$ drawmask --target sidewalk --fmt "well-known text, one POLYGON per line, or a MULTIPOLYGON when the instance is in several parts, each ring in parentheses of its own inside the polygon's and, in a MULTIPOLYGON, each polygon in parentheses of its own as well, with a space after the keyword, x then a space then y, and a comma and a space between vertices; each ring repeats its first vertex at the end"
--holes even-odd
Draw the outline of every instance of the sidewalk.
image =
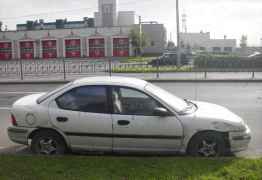
MULTIPOLYGON (((112 76, 120 76, 137 78, 142 79, 153 82, 262 82, 262 72, 258 72, 254 74, 247 72, 231 73, 233 72, 226 73, 222 73, 210 72, 206 73, 198 72, 189 73, 183 72, 178 73, 159 73, 161 74, 151 73, 112 73, 112 76)), ((61 84, 69 82, 80 78, 98 76, 109 76, 109 73, 90 73, 88 74, 67 74, 65 81, 63 74, 47 75, 43 76, 34 75, 30 75, 24 76, 23 80, 19 79, 21 78, 16 76, 9 77, 11 76, 0 76, 0 84, 61 84)))

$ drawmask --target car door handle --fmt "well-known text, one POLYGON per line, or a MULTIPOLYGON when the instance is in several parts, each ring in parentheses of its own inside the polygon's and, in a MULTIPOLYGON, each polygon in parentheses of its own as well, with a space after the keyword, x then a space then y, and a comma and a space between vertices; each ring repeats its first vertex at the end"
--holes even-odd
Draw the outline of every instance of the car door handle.
POLYGON ((68 120, 68 118, 66 117, 58 117, 55 119, 59 122, 67 122, 68 120))
POLYGON ((118 125, 122 126, 126 126, 130 124, 130 121, 124 120, 119 120, 118 123, 118 125))

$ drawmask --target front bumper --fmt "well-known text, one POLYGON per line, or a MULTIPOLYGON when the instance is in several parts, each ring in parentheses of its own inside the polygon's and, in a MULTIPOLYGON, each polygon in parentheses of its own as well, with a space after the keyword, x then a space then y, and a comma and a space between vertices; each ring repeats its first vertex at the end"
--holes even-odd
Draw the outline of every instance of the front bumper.
POLYGON ((248 146, 251 140, 251 132, 248 126, 246 126, 246 131, 238 132, 230 132, 229 135, 230 151, 234 153, 234 152, 238 152, 243 151, 248 149, 248 146))
POLYGON ((10 140, 14 142, 19 144, 28 145, 28 140, 29 134, 35 129, 30 128, 14 127, 9 127, 7 131, 8 135, 10 140))

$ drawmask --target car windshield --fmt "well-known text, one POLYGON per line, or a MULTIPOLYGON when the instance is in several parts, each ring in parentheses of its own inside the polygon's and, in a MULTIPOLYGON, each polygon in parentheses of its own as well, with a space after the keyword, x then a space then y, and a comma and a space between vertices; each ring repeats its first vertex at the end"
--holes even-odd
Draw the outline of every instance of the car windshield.
POLYGON ((59 87, 60 88, 57 88, 46 93, 44 95, 37 99, 37 103, 40 104, 41 103, 51 96, 66 88, 70 86, 71 86, 72 82, 68 83, 59 87))
POLYGON ((174 108, 176 112, 183 112, 187 110, 191 105, 186 101, 174 95, 163 89, 159 87, 149 83, 145 88, 146 90, 147 91, 151 93, 155 96, 156 96, 167 103, 170 106, 174 108))

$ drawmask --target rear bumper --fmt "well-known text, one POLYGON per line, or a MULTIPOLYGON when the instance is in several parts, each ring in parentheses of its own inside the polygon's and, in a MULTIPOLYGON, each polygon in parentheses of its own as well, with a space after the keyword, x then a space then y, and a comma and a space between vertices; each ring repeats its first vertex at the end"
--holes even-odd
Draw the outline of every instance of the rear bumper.
POLYGON ((14 127, 9 127, 7 131, 8 135, 10 140, 14 142, 19 144, 28 145, 28 138, 29 134, 35 129, 28 128, 14 127))
POLYGON ((238 152, 243 151, 248 149, 248 146, 251 140, 251 132, 249 128, 247 127, 246 131, 240 132, 230 132, 229 134, 230 150, 230 151, 234 153, 234 152, 238 152))

